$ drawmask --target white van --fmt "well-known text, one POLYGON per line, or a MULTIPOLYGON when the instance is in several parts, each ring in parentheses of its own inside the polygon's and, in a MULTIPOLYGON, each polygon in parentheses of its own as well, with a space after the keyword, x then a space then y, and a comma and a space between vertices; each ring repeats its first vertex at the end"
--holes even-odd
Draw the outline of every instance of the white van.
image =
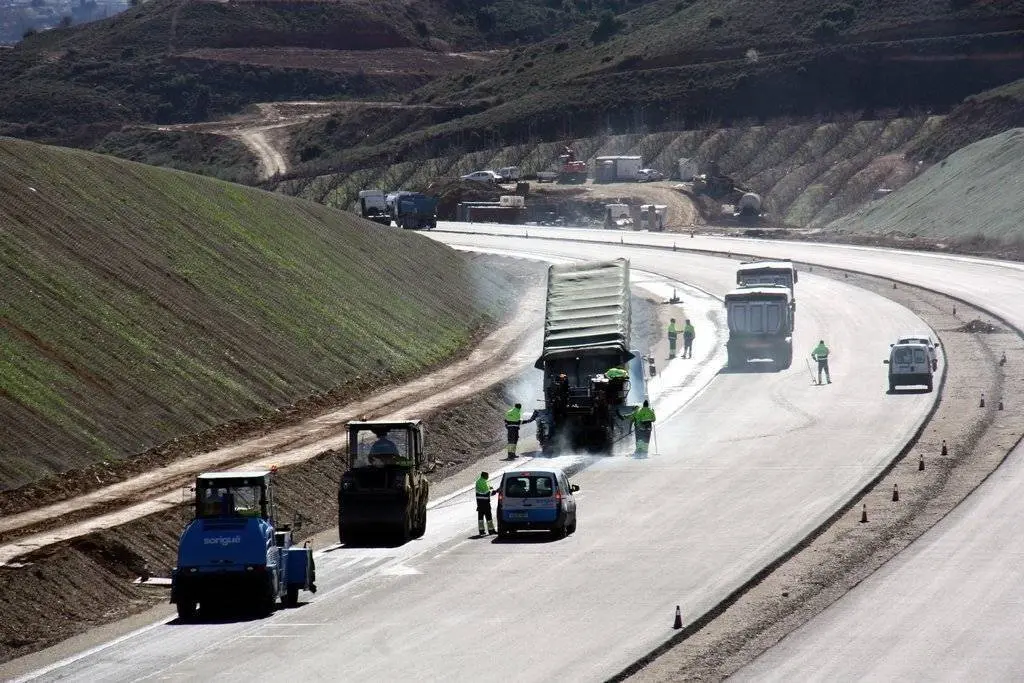
POLYGON ((547 530, 558 539, 576 531, 576 502, 573 494, 580 488, 570 483, 566 474, 560 469, 541 466, 537 468, 528 468, 504 472, 498 491, 497 514, 497 529, 499 537, 506 537, 520 530, 547 530))
POLYGON ((916 333, 900 336, 895 344, 921 343, 926 345, 928 349, 933 371, 936 371, 938 367, 937 350, 941 343, 933 340, 929 334, 916 333))
POLYGON ((933 391, 933 367, 928 345, 917 342, 911 343, 898 343, 891 346, 889 359, 882 362, 889 366, 888 377, 889 393, 893 393, 897 386, 925 386, 928 392, 933 391))

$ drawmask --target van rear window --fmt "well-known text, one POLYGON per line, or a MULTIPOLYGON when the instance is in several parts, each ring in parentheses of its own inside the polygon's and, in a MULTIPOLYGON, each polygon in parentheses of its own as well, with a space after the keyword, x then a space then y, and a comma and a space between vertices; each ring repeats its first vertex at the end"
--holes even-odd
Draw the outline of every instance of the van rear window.
POLYGON ((526 475, 507 478, 505 482, 504 493, 507 497, 517 498, 536 497, 549 497, 553 495, 554 489, 554 483, 551 477, 547 475, 526 475))

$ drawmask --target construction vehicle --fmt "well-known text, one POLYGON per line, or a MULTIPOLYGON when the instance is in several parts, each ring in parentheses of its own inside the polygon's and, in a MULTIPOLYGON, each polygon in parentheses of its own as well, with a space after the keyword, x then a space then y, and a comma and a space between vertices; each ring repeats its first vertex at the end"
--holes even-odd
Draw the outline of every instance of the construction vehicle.
POLYGON ((747 191, 742 194, 734 206, 733 217, 745 221, 757 220, 761 217, 762 199, 757 193, 747 191))
POLYGON ((179 618, 185 621, 192 620, 200 610, 204 614, 231 604, 247 607, 261 616, 267 616, 273 611, 279 598, 286 607, 297 607, 299 590, 316 591, 312 550, 307 546, 293 545, 293 526, 297 530, 300 525, 283 525, 276 522, 272 471, 234 471, 200 474, 195 481, 195 516, 181 534, 176 567, 172 570, 170 602, 176 605, 179 618))
POLYGON ((386 200, 387 195, 383 190, 363 190, 359 192, 359 205, 360 215, 364 218, 385 225, 390 225, 391 218, 388 212, 386 200))
POLYGON ((626 418, 643 399, 645 389, 642 354, 629 348, 630 314, 629 262, 625 259, 553 265, 548 270, 547 303, 542 354, 534 366, 543 371, 544 405, 537 415, 537 439, 545 452, 580 448, 607 453, 616 440, 627 433, 629 424, 626 418), (613 368, 626 368, 630 377, 609 379, 606 373, 613 368))
POLYGON ((595 183, 628 182, 637 181, 640 177, 640 172, 642 164, 642 156, 603 156, 595 158, 595 183))
POLYGON ((604 229, 630 229, 634 224, 631 207, 627 204, 617 204, 607 204, 605 207, 605 213, 603 223, 604 229))
POLYGON ((389 217, 395 224, 403 229, 432 229, 436 227, 437 221, 437 208, 439 201, 437 197, 431 196, 416 192, 401 191, 387 195, 386 202, 389 217))
POLYGON ((796 307, 795 294, 795 285, 798 280, 798 272, 792 261, 780 259, 779 260, 749 261, 742 262, 736 272, 736 283, 741 287, 747 287, 763 285, 780 285, 788 288, 790 292, 790 332, 795 328, 795 311, 796 307))
POLYGON ((581 184, 587 182, 588 172, 588 167, 585 161, 577 160, 574 150, 566 145, 559 156, 560 167, 558 171, 557 182, 561 184, 581 184))
POLYGON ((353 421, 348 424, 349 465, 341 480, 338 493, 338 516, 339 540, 344 543, 404 543, 425 533, 429 483, 424 473, 428 463, 423 450, 423 428, 420 420, 396 420, 392 421, 353 421))
POLYGON ((668 205, 641 205, 640 210, 641 214, 640 229, 645 229, 652 232, 663 232, 664 230, 667 217, 668 205))
POLYGON ((773 361, 776 367, 783 369, 790 367, 792 360, 792 299, 789 287, 772 284, 737 288, 725 295, 729 334, 727 345, 728 365, 729 369, 743 369, 750 360, 766 359, 773 361))

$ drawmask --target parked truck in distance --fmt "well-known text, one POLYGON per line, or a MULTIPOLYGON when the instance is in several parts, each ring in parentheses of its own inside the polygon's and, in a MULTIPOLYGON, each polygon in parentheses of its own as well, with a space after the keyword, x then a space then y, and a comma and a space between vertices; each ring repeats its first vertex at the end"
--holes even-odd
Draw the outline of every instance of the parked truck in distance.
POLYGON ((172 570, 170 603, 176 604, 179 620, 193 620, 198 610, 205 614, 226 606, 240 606, 265 617, 272 612, 279 598, 286 607, 297 606, 299 590, 316 591, 314 563, 311 548, 293 545, 292 526, 277 524, 272 476, 270 470, 200 473, 195 482, 195 516, 181 534, 176 567, 172 570))
POLYGON ((425 534, 429 483, 424 473, 427 463, 423 448, 423 431, 421 420, 395 420, 377 422, 355 421, 348 423, 349 464, 341 479, 338 494, 338 516, 339 540, 344 543, 386 544, 395 542, 402 543, 425 534))
POLYGON ((359 207, 360 215, 364 218, 385 225, 390 225, 391 218, 388 212, 386 200, 387 194, 382 190, 371 189, 359 191, 359 207))
POLYGON ((729 369, 742 369, 749 361, 759 359, 771 359, 781 370, 790 367, 792 360, 792 296, 789 288, 778 284, 766 284, 738 288, 728 293, 725 297, 729 334, 727 345, 728 365, 729 369))
POLYGON ((431 229, 436 227, 438 198, 417 192, 405 191, 399 191, 387 195, 386 200, 387 211, 390 218, 398 226, 404 229, 431 229))
POLYGON ((547 303, 542 354, 534 366, 544 372, 544 406, 538 414, 537 438, 545 452, 584 449, 601 452, 609 452, 615 440, 626 433, 629 424, 625 418, 642 399, 644 380, 640 354, 630 349, 631 299, 629 280, 629 262, 625 259, 553 265, 548 270, 547 303), (606 372, 613 368, 626 368, 630 377, 607 377, 606 372))

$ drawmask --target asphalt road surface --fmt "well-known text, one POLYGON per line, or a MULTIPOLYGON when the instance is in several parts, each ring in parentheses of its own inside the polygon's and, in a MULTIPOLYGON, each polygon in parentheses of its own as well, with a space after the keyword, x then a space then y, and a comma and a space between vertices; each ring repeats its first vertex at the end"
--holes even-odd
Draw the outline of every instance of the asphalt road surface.
MULTIPOLYGON (((802 274, 797 292, 798 310, 794 365, 788 371, 720 374, 681 411, 659 414, 657 455, 647 459, 563 457, 562 463, 586 467, 573 477, 580 486, 578 533, 560 542, 541 537, 500 543, 477 538, 471 493, 434 503, 425 537, 401 548, 376 550, 338 548, 319 554, 318 575, 321 591, 299 608, 258 621, 191 625, 159 624, 35 673, 37 678, 88 680, 249 680, 267 677, 351 681, 518 680, 603 680, 670 637, 675 606, 681 604, 686 621, 701 614, 806 535, 886 465, 925 418, 934 394, 885 395, 885 366, 889 341, 901 332, 927 328, 919 318, 889 300, 837 281, 802 274), (803 360, 820 337, 833 347, 832 386, 813 386, 803 360)), ((465 245, 585 258, 629 255, 634 267, 684 280, 719 295, 734 287, 735 261, 615 246, 500 239, 435 233, 432 237, 465 245)), ((710 320, 696 320, 700 345, 718 345, 710 320)))
MULTIPOLYGON (((1024 679, 1024 577, 1021 560, 1024 556, 1024 498, 1020 493, 1024 480, 1024 449, 1017 447, 998 470, 956 510, 889 563, 813 621, 790 635, 736 677, 740 680, 1015 680, 1024 679)), ((898 251, 839 245, 813 245, 770 241, 626 233, 625 239, 670 246, 674 240, 682 247, 800 259, 824 265, 849 268, 918 284, 983 306, 1019 329, 1024 327, 1024 264, 952 255, 898 251)), ((617 236, 593 231, 555 231, 563 236, 618 241, 617 236)))

